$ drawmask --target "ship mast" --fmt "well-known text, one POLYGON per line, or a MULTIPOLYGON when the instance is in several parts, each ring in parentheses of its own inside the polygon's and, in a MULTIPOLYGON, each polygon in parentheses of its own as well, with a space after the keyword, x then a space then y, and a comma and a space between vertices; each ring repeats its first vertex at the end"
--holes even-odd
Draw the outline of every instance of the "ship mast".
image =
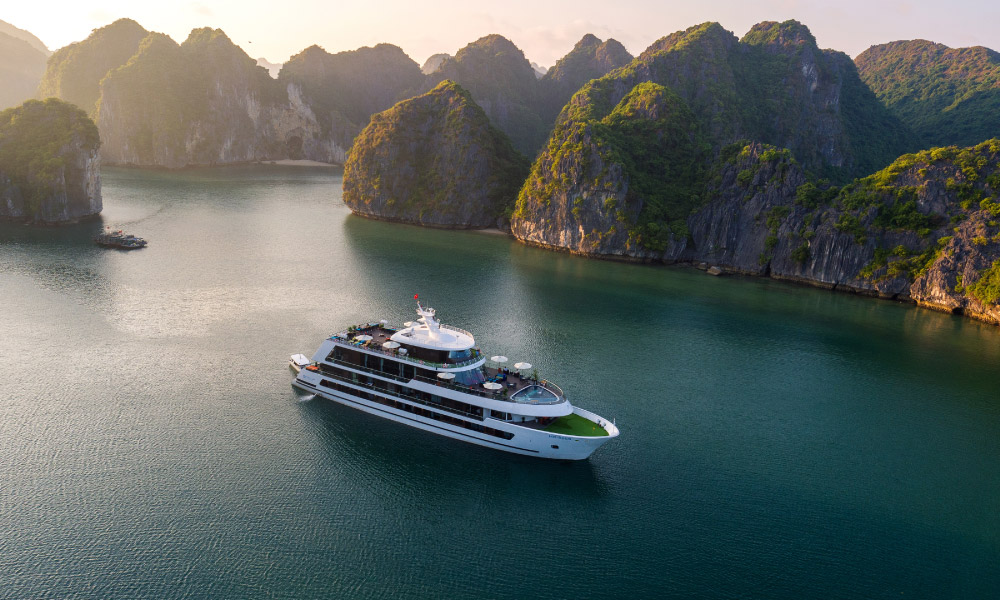
POLYGON ((439 335, 439 323, 435 317, 436 313, 435 309, 428 307, 423 307, 417 299, 417 313, 421 318, 418 320, 423 322, 428 328, 428 337, 432 339, 438 339, 439 335))

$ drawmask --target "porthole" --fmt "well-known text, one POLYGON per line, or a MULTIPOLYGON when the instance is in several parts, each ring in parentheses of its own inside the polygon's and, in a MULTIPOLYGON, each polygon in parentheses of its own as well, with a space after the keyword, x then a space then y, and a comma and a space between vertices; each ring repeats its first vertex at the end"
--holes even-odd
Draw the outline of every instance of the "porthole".
POLYGON ((557 445, 551 445, 551 448, 554 449, 559 449, 559 446, 557 445))

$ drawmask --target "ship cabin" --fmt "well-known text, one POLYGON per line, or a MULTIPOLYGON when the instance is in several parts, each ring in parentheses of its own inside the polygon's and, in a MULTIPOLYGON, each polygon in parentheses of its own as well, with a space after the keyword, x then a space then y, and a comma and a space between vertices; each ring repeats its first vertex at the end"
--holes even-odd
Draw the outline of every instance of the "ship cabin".
POLYGON ((325 356, 316 356, 317 365, 322 374, 349 383, 372 387, 380 392, 480 420, 487 417, 534 428, 545 427, 565 411, 541 409, 546 405, 566 404, 565 412, 571 412, 562 390, 550 382, 537 380, 499 365, 490 368, 470 332, 436 322, 433 309, 421 307, 419 321, 406 323, 402 329, 392 328, 383 322, 358 325, 330 336, 325 356), (469 402, 468 395, 478 396, 481 400, 469 402), (551 413, 548 418, 538 412, 551 413))

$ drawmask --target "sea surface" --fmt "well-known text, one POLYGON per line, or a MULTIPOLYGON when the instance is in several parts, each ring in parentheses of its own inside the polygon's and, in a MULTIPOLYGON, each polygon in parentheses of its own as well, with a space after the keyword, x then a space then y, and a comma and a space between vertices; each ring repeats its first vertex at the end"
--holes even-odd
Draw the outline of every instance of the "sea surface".
POLYGON ((297 598, 1000 598, 1000 328, 910 306, 755 279, 710 277, 696 270, 611 263, 526 247, 502 235, 424 229, 354 218, 341 202, 341 173, 333 169, 257 166, 174 172, 105 169, 102 220, 58 229, 0 225, 0 598, 297 598), (577 404, 616 421, 623 434, 582 463, 563 463, 510 455, 415 431, 323 400, 304 401, 291 389, 288 355, 312 354, 324 337, 350 324, 384 318, 395 324, 414 318, 413 294, 437 309, 442 321, 474 332, 483 351, 533 363, 577 404), (149 248, 130 252, 100 249, 90 239, 107 225, 147 238, 149 248))

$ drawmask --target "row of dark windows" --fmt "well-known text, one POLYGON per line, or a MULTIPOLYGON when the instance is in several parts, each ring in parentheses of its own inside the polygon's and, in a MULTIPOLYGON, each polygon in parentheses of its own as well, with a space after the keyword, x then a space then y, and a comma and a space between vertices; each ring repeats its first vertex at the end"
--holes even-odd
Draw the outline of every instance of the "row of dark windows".
POLYGON ((378 378, 331 366, 321 363, 320 367, 322 374, 348 382, 372 388, 391 395, 405 398, 411 401, 457 413, 472 418, 483 420, 483 408, 463 402, 417 390, 378 378))
POLYGON ((373 393, 360 391, 327 379, 322 379, 320 385, 327 388, 352 396, 363 398, 369 401, 427 418, 507 440, 514 438, 512 433, 488 427, 449 415, 417 406, 373 393))
MULTIPOLYGON (((418 367, 404 361, 398 361, 388 356, 375 355, 349 348, 336 346, 328 356, 327 361, 345 364, 384 376, 399 380, 406 381, 416 378, 432 382, 439 382, 436 371, 418 367)), ((476 387, 486 381, 481 369, 471 369, 463 371, 454 372, 454 382, 470 388, 469 392, 484 396, 484 393, 476 387)))
POLYGON ((395 378, 409 381, 418 375, 430 379, 435 377, 435 371, 419 368, 404 361, 397 361, 387 356, 381 356, 342 347, 337 345, 326 359, 332 362, 337 361, 395 378))

